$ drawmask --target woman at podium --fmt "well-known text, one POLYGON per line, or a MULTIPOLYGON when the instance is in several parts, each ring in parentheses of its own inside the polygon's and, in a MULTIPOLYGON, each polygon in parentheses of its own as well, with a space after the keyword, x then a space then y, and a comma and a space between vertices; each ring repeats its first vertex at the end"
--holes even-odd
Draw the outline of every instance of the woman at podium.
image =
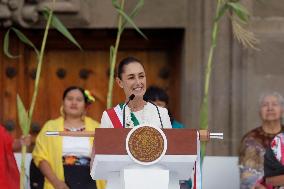
POLYGON ((45 178, 44 189, 100 189, 104 188, 103 183, 91 179, 90 172, 90 158, 94 137, 89 137, 53 136, 46 136, 46 131, 62 131, 71 132, 94 131, 100 124, 87 116, 85 116, 86 108, 94 99, 88 92, 79 87, 71 86, 64 91, 61 113, 62 115, 58 118, 47 122, 43 127, 36 140, 36 144, 33 153, 32 153, 34 161, 37 167, 39 167, 45 178))
POLYGON ((159 107, 154 104, 150 102, 146 102, 143 98, 147 88, 146 83, 146 75, 143 64, 137 59, 133 57, 127 57, 120 62, 118 67, 118 71, 116 81, 120 88, 124 90, 125 96, 125 102, 121 103, 114 107, 103 112, 101 120, 101 128, 132 128, 138 125, 143 124, 150 124, 162 128, 171 128, 171 124, 167 109, 165 108, 159 107))

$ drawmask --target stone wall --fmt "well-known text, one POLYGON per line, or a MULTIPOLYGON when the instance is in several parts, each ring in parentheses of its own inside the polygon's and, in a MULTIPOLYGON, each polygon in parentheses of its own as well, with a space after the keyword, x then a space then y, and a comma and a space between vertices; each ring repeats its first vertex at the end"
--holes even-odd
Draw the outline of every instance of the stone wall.
MULTIPOLYGON (((212 131, 224 132, 224 141, 219 141, 215 140, 210 142, 207 150, 208 154, 219 155, 236 155, 241 137, 250 130, 260 125, 258 101, 260 95, 265 92, 270 91, 277 91, 284 94, 284 89, 281 82, 284 81, 284 67, 282 63, 283 34, 284 21, 283 13, 284 7, 279 0, 265 1, 259 1, 245 0, 241 2, 247 6, 251 13, 251 21, 248 28, 255 33, 260 42, 258 46, 259 50, 248 49, 241 47, 232 35, 232 30, 229 20, 223 19, 221 23, 218 44, 214 58, 213 74, 211 79, 210 98, 210 111, 209 126, 212 131)), ((206 63, 208 55, 210 43, 210 35, 215 5, 216 1, 205 1, 192 1, 188 2, 187 16, 186 37, 184 45, 183 79, 182 77, 183 86, 182 99, 189 99, 182 103, 183 121, 191 127, 196 127, 199 122, 199 109, 201 101, 203 82, 204 67, 206 63)))

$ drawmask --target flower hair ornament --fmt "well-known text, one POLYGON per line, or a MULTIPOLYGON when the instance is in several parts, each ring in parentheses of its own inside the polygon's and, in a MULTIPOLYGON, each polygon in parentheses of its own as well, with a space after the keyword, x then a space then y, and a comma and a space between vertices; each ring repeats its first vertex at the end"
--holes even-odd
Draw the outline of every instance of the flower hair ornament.
POLYGON ((96 101, 95 100, 95 99, 93 94, 88 90, 84 90, 84 94, 87 98, 87 103, 90 104, 96 101))

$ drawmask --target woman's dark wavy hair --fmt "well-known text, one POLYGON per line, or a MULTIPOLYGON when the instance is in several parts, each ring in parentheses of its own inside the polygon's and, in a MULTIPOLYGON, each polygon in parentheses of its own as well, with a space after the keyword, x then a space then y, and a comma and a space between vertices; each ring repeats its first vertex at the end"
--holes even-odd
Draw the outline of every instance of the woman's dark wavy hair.
POLYGON ((141 64, 144 69, 143 63, 142 65, 141 61, 134 57, 128 56, 130 57, 127 57, 121 60, 118 66, 118 68, 117 75, 119 79, 122 79, 121 76, 124 71, 124 67, 129 64, 131 63, 135 63, 133 62, 141 64))
MULTIPOLYGON (((143 98, 144 98, 145 101, 153 102, 157 100, 162 101, 166 103, 166 105, 168 105, 169 99, 168 95, 167 95, 166 91, 159 87, 155 86, 149 86, 146 91, 143 98)), ((170 111, 168 109, 168 113, 170 118, 171 123, 173 123, 174 119, 170 111)))
POLYGON ((85 95, 84 90, 83 88, 76 86, 71 86, 67 88, 66 88, 63 93, 63 98, 62 99, 64 100, 68 93, 73 90, 79 90, 82 94, 83 95, 85 104, 88 104, 88 97, 85 95))
POLYGON ((144 100, 146 101, 150 101, 152 102, 157 100, 165 102, 167 104, 168 104, 169 98, 166 92, 162 88, 155 86, 151 86, 149 87, 148 87, 144 95, 144 100))

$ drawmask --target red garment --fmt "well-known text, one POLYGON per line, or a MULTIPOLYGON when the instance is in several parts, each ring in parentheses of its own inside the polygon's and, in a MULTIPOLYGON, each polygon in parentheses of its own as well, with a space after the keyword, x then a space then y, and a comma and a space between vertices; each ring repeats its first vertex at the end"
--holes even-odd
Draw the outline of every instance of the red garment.
POLYGON ((13 143, 13 139, 5 129, 4 127, 0 125, 0 185, 1 189, 2 187, 6 189, 19 189, 20 187, 20 178, 19 173, 14 155, 12 147, 13 143))

